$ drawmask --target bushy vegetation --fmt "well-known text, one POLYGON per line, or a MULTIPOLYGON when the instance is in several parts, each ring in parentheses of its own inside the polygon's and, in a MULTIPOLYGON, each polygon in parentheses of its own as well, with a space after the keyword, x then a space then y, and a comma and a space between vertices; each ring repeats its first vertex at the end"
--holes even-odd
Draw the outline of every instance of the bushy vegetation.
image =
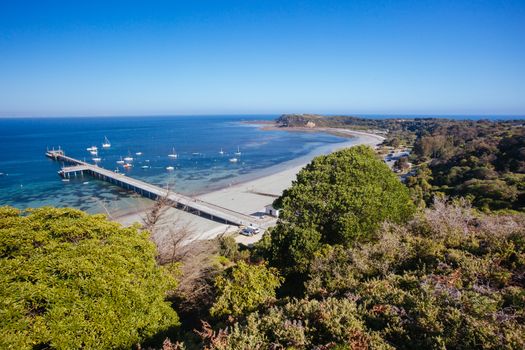
POLYGON ((155 261, 155 247, 145 232, 140 232, 135 228, 122 228, 119 224, 108 222, 103 215, 89 215, 74 209, 41 208, 24 212, 8 207, 1 207, 0 212, 0 349, 38 349, 42 348, 73 349, 83 348, 91 349, 127 348, 180 324, 177 315, 165 299, 168 292, 176 287, 175 282, 155 261))
POLYGON ((422 349, 522 349, 525 345, 525 220, 523 216, 487 216, 476 213, 465 203, 446 204, 438 200, 434 209, 428 210, 407 225, 384 224, 377 240, 352 247, 338 245, 328 246, 317 252, 310 266, 305 295, 299 299, 282 299, 271 308, 246 315, 244 319, 227 328, 208 334, 205 338, 206 344, 215 349, 288 348, 300 349, 323 348, 357 349, 375 348, 422 349))
POLYGON ((275 289, 280 286, 281 280, 275 268, 267 268, 265 264, 255 265, 249 265, 242 261, 240 262, 216 278, 215 283, 217 290, 217 298, 210 310, 210 315, 219 317, 226 316, 232 316, 236 317, 255 310, 260 306, 275 298, 275 289))
MULTIPOLYGON (((525 216, 521 214, 484 214, 471 207, 469 200, 459 199, 448 201, 437 197, 428 210, 418 212, 412 220, 413 209, 405 189, 401 188, 392 199, 381 198, 380 193, 365 187, 381 188, 383 181, 399 183, 390 171, 383 173, 371 151, 359 147, 316 159, 300 173, 293 184, 275 204, 282 207, 283 215, 277 226, 258 245, 252 254, 252 259, 266 258, 286 276, 285 287, 270 307, 267 302, 250 312, 240 314, 228 324, 206 324, 201 332, 202 346, 212 349, 264 349, 269 348, 320 349, 521 349, 525 346, 525 216), (373 202, 371 212, 374 225, 357 226, 358 235, 342 236, 340 220, 351 217, 356 205, 373 202), (374 201, 393 207, 388 213, 398 213, 389 218, 374 201), (355 191, 353 181, 366 189, 355 191), (352 204, 347 207, 337 205, 339 201, 352 204), (353 190, 351 197, 344 195, 353 190), (382 175, 376 177, 375 169, 382 175)), ((427 195, 431 194, 431 185, 421 180, 422 187, 428 185, 427 195)), ((431 171, 428 167, 422 166, 421 171, 431 171)))
POLYGON ((273 205, 282 208, 281 220, 272 231, 266 255, 272 264, 285 271, 296 272, 305 272, 314 253, 326 244, 330 245, 339 244, 345 246, 351 246, 357 242, 370 239, 383 221, 403 222, 410 218, 414 210, 408 191, 391 171, 375 154, 371 148, 364 146, 357 146, 324 156, 317 157, 300 172, 293 183, 273 205))

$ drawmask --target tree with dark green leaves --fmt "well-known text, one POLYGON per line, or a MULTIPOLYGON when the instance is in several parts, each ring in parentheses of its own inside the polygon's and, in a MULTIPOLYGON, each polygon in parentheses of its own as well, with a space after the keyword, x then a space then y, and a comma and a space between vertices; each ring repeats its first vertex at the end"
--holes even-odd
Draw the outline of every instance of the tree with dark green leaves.
POLYGON ((149 239, 148 233, 139 231, 135 228, 122 228, 119 224, 107 221, 103 215, 89 215, 78 210, 70 209, 41 208, 23 212, 9 207, 1 207, 0 212, 0 349, 34 349, 38 348, 75 349, 82 348, 91 349, 127 348, 180 324, 177 315, 165 300, 167 293, 176 287, 175 282, 164 269, 157 265, 155 246, 149 239))
POLYGON ((410 218, 415 210, 407 189, 390 169, 375 154, 374 150, 366 146, 357 146, 324 156, 317 157, 300 172, 290 188, 285 191, 281 197, 276 200, 275 205, 283 210, 279 223, 271 232, 270 261, 277 266, 292 271, 304 271, 314 253, 324 244, 350 246, 357 242, 370 239, 381 224, 385 221, 400 223, 410 218))

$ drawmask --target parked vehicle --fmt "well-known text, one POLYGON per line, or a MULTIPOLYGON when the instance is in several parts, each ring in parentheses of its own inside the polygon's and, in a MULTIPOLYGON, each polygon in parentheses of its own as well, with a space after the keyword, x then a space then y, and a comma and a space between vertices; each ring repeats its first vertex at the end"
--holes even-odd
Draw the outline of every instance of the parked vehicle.
POLYGON ((248 236, 252 236, 260 232, 260 228, 251 226, 247 226, 249 227, 246 227, 241 230, 241 234, 248 236))

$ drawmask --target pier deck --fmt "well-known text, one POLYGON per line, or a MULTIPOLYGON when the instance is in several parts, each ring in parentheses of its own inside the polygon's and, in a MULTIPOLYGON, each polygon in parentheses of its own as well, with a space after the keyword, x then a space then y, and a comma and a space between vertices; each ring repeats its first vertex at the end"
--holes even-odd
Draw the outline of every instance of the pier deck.
POLYGON ((111 171, 98 166, 87 163, 71 157, 66 156, 63 150, 46 151, 46 156, 54 160, 70 164, 72 166, 64 167, 58 173, 63 177, 68 177, 73 173, 78 173, 87 174, 125 189, 133 191, 143 196, 154 200, 160 197, 165 197, 176 207, 193 213, 202 216, 208 217, 213 220, 219 219, 227 223, 239 226, 246 225, 257 225, 260 219, 207 202, 165 189, 128 176, 111 171))

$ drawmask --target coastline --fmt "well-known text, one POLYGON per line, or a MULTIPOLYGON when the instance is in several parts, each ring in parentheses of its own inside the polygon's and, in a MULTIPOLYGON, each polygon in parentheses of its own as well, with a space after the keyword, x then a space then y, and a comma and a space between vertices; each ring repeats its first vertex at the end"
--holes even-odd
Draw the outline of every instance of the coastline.
MULTIPOLYGON (((291 185, 298 172, 316 156, 328 154, 344 148, 363 144, 374 147, 383 141, 383 137, 373 134, 345 129, 317 128, 277 128, 283 131, 302 132, 296 129, 305 129, 310 132, 338 132, 340 136, 348 137, 348 141, 318 147, 306 155, 265 169, 259 172, 255 178, 252 173, 245 176, 238 177, 234 183, 203 193, 196 195, 195 198, 249 215, 262 215, 265 206, 272 203, 287 188, 291 185)), ((216 222, 185 212, 175 209, 169 209, 165 215, 166 225, 190 227, 195 233, 195 239, 209 239, 228 232, 237 231, 236 227, 216 222)), ((126 227, 136 222, 141 222, 147 210, 147 208, 112 218, 126 227)), ((161 241, 166 237, 153 237, 157 241, 161 241)))
MULTIPOLYGON (((265 205, 271 204, 275 198, 281 195, 284 190, 290 186, 298 172, 314 158, 320 155, 325 155, 346 148, 363 144, 374 147, 385 139, 383 137, 362 132, 356 132, 346 129, 344 130, 335 130, 348 137, 349 141, 333 144, 320 146, 308 154, 304 156, 267 168, 258 177, 245 181, 240 180, 235 184, 231 186, 198 195, 196 198, 229 208, 247 214, 253 214, 264 209, 265 205)), ((316 132, 323 132, 334 131, 329 128, 315 129, 305 128, 309 131, 316 132)), ((299 132, 302 130, 294 130, 291 132, 299 132)))

